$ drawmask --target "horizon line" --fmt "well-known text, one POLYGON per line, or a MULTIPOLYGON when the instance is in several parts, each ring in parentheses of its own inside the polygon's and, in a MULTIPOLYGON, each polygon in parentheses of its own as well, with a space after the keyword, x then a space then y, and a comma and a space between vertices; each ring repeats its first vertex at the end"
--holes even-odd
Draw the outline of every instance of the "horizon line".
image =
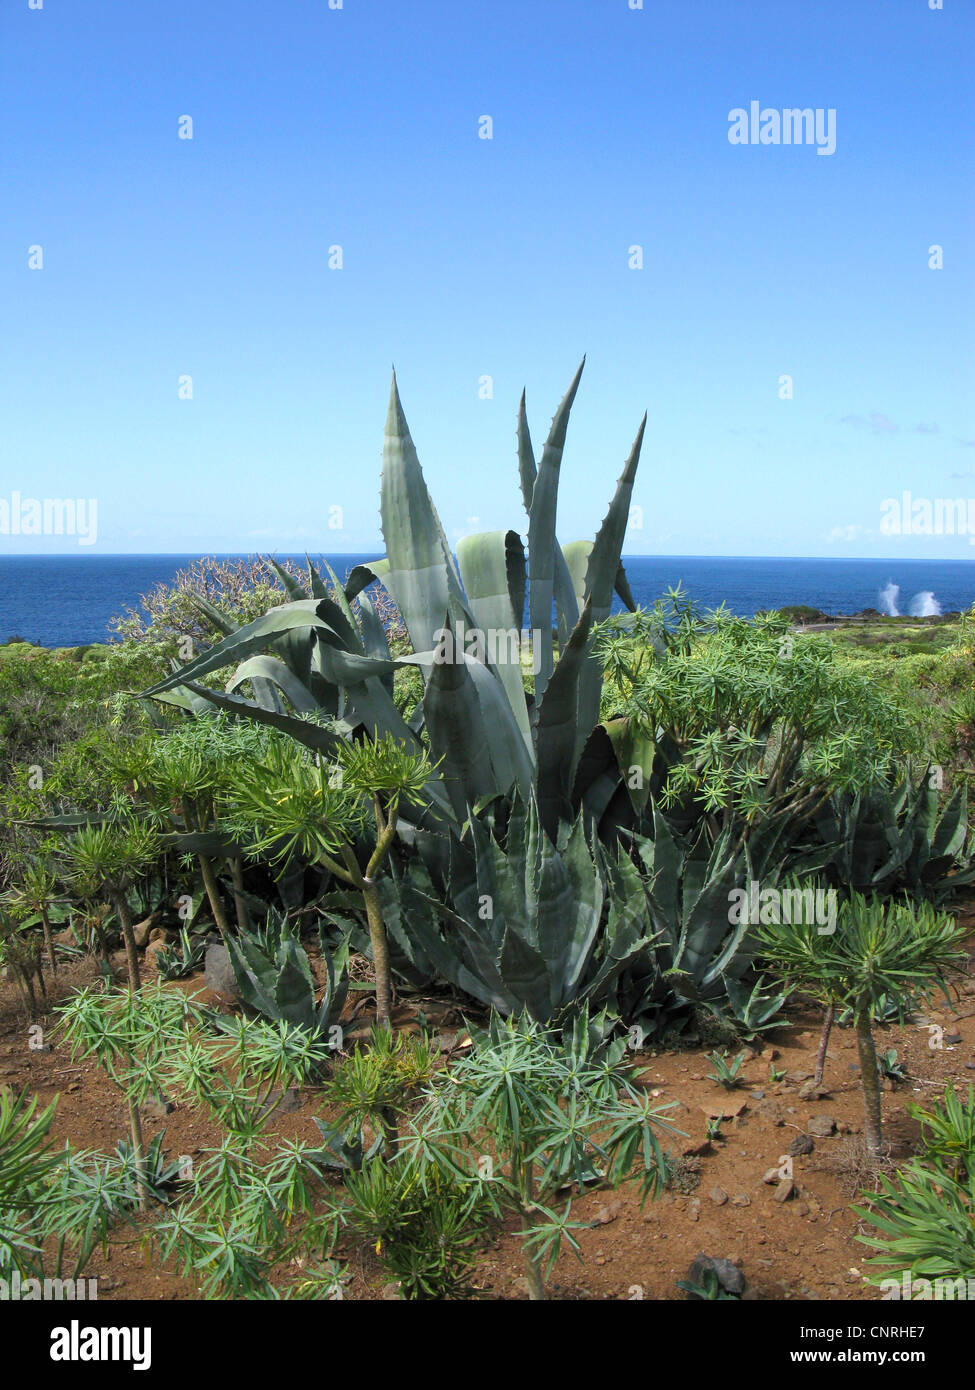
MULTIPOLYGON (((226 550, 204 549, 185 552, 163 551, 82 552, 77 551, 0 553, 0 560, 44 560, 155 559, 257 558, 282 556, 288 559, 321 556, 328 558, 386 558, 380 548, 348 551, 331 550, 293 551, 278 547, 265 550, 226 550)), ((621 560, 768 560, 837 562, 870 561, 878 563, 904 563, 965 564, 975 561, 975 555, 969 561, 962 556, 825 555, 743 554, 703 552, 621 554, 621 560)))

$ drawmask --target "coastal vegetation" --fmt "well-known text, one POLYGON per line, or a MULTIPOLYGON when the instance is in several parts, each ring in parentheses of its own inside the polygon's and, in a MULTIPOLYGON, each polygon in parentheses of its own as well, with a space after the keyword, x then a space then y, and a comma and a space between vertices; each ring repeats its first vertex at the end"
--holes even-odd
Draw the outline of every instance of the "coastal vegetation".
MULTIPOLYGON (((380 497, 385 556, 340 577, 328 564, 202 560, 119 617, 107 645, 48 652, 17 640, 0 649, 0 963, 20 989, 24 1025, 99 1069, 125 1104, 126 1134, 111 1153, 50 1143, 55 1107, 0 1086, 0 1278, 79 1275, 119 1232, 136 1227, 154 1258, 195 1279, 203 1297, 343 1298, 368 1249, 400 1298, 470 1297, 483 1251, 515 1221, 528 1297, 542 1299, 560 1252, 580 1252, 576 1206, 588 1190, 635 1188, 647 1203, 682 1181, 681 1114, 641 1082, 636 1057, 710 1049, 715 1083, 728 1095, 797 1005, 823 1011, 818 1087, 831 1038, 849 1029, 858 1046, 864 1217, 881 1260, 912 1277, 971 1260, 972 1100, 949 1090, 923 1114, 926 1147, 898 1170, 885 1151, 883 1058, 876 1032, 952 998, 968 959, 954 909, 975 874, 968 801, 975 733, 975 610, 944 622, 873 618, 823 626, 816 610, 740 615, 700 608, 677 586, 646 609, 633 602, 621 556, 646 423, 641 421, 594 537, 562 545, 555 534, 559 481, 580 366, 536 455, 523 396, 517 414, 517 465, 526 519, 450 547, 426 485, 394 378, 387 414, 380 497), (213 1142, 192 1162, 143 1134, 145 1113, 177 1104, 206 1117, 213 1142), (316 1110, 299 1138, 276 1124, 299 1092, 316 1110), (458 1024, 448 1039, 430 1021, 450 1014, 458 1024)), ((716 1144, 725 1109, 707 1117, 716 1144)))

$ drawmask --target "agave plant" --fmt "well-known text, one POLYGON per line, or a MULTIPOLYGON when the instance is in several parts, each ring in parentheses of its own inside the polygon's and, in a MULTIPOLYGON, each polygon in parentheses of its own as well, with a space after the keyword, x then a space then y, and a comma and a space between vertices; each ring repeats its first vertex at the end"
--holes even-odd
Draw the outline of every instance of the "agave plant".
POLYGON ((326 1034, 339 1020, 348 990, 348 948, 344 944, 332 953, 322 951, 327 973, 327 988, 320 1003, 315 1003, 316 987, 307 956, 286 918, 270 914, 264 931, 236 939, 228 935, 225 943, 243 1003, 257 1013, 275 1022, 284 1022, 301 1028, 313 1035, 326 1034))
POLYGON ((542 827, 555 840, 560 819, 570 819, 584 789, 577 781, 587 740, 598 720, 603 671, 591 647, 591 625, 609 614, 615 590, 627 606, 634 606, 619 560, 645 425, 644 418, 595 541, 560 548, 555 533, 558 484, 568 422, 582 370, 581 365, 556 413, 540 461, 536 464, 522 395, 518 418, 518 463, 528 521, 529 560, 514 529, 466 537, 453 557, 426 485, 393 378, 387 418, 381 487, 381 515, 386 557, 353 570, 343 587, 327 564, 328 585, 310 563, 307 588, 279 569, 290 601, 236 631, 145 693, 197 713, 211 705, 277 728, 316 752, 334 756, 337 741, 361 727, 373 738, 386 735, 419 752, 423 731, 436 766, 402 823, 440 828, 462 826, 470 808, 516 788, 524 800, 536 795, 542 827), (399 609, 413 652, 394 659, 367 589, 379 581, 399 609), (425 686, 422 702, 407 725, 393 699, 392 677, 403 668, 419 669, 425 686), (534 695, 527 694, 521 676, 521 635, 526 593, 531 630, 529 652, 536 673, 534 695), (203 682, 233 667, 223 691, 203 682), (554 659, 553 608, 558 632, 559 660, 554 659))
POLYGON ((832 847, 832 857, 828 862, 838 882, 861 892, 895 893, 907 890, 914 898, 927 898, 940 905, 958 888, 975 880, 975 861, 969 839, 966 785, 960 784, 942 810, 938 791, 926 773, 915 787, 908 776, 896 787, 881 783, 862 792, 836 792, 817 814, 817 829, 822 840, 832 847))
POLYGON ((742 883, 760 878, 766 887, 774 886, 778 873, 774 843, 766 844, 767 860, 754 861, 747 847, 739 850, 730 824, 709 849, 705 835, 690 840, 678 834, 659 806, 652 806, 654 837, 632 836, 634 847, 648 881, 647 903, 655 940, 653 954, 639 958, 627 984, 633 997, 632 1012, 642 1028, 658 1036, 682 1029, 690 1017, 704 1013, 727 1017, 742 1035, 751 1036, 772 1025, 789 992, 764 994, 752 968, 755 951, 752 929, 747 912, 734 921, 731 905, 742 883))
POLYGON ((622 853, 614 860, 587 843, 582 815, 564 829, 557 846, 545 834, 537 805, 516 800, 510 814, 504 846, 478 819, 471 821, 472 850, 454 841, 446 901, 438 897, 422 865, 414 865, 398 878, 386 880, 387 916, 397 943, 414 967, 430 970, 504 1015, 527 1012, 539 1022, 548 1023, 585 1004, 615 1004, 616 984, 622 972, 650 946, 645 885, 635 866, 622 853))
MULTIPOLYGON (((748 921, 732 921, 733 891, 761 870, 766 886, 776 882, 775 844, 769 840, 769 862, 752 860, 747 849, 734 853, 730 830, 711 852, 678 836, 659 808, 654 807, 657 841, 632 834, 630 851, 611 850, 587 839, 585 813, 563 826, 557 845, 542 831, 537 808, 515 800, 506 819, 498 818, 492 828, 475 818, 464 841, 448 836, 446 850, 420 838, 417 854, 379 883, 395 970, 419 987, 438 976, 505 1015, 527 1011, 541 1021, 555 1021, 592 1004, 657 1037, 681 1029, 696 1012, 724 1017, 739 1036, 750 1038, 775 1025, 790 990, 768 990, 752 968, 754 949, 748 921)), ((329 894, 321 902, 333 919, 347 925, 355 905, 342 894, 329 894)))
POLYGON ((198 936, 194 939, 185 923, 180 929, 178 947, 168 945, 158 952, 156 959, 158 974, 163 980, 173 980, 186 977, 194 973, 204 962, 206 943, 203 937, 198 936))

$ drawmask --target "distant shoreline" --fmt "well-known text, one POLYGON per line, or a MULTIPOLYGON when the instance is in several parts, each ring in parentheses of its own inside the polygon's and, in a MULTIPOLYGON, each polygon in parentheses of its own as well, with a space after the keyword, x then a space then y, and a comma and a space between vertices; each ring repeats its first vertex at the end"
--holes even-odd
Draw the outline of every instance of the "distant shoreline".
MULTIPOLYGON (((791 618, 793 628, 800 633, 824 632, 845 627, 879 623, 892 626, 938 626, 959 621, 961 613, 957 611, 925 616, 898 615, 894 617, 869 608, 853 614, 827 614, 811 609, 812 617, 805 618, 795 615, 797 606, 791 605, 775 610, 759 610, 755 616, 762 612, 780 612, 791 618)), ((25 648, 48 652, 94 654, 122 644, 118 642, 95 642, 68 644, 47 644, 13 635, 0 643, 0 656, 15 649, 25 648)))
MULTIPOLYGON (((699 610, 725 606, 731 612, 746 618, 765 608, 788 609, 805 622, 852 621, 871 608, 885 613, 926 615, 968 610, 975 601, 975 568, 971 561, 906 562, 809 559, 626 556, 623 561, 633 598, 645 609, 680 583, 683 595, 699 610)), ((46 556, 39 560, 25 556, 5 556, 0 564, 0 642, 15 635, 49 648, 104 643, 112 638, 114 618, 140 606, 140 598, 174 582, 178 574, 211 557, 217 565, 249 563, 239 556, 190 554, 182 556, 46 556)), ((380 551, 326 553, 341 580, 355 564, 373 562, 380 551)), ((278 553, 277 560, 303 563, 303 557, 278 553)))

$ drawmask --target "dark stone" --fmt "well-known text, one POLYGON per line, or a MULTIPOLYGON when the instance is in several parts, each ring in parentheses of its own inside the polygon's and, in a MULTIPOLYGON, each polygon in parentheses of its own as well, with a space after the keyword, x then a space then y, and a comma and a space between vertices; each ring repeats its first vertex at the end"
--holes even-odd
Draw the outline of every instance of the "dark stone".
MULTIPOLYGON (((742 1272, 728 1259, 710 1257, 702 1252, 698 1254, 690 1267, 688 1278, 689 1282, 700 1286, 707 1268, 713 1270, 721 1287, 728 1293, 740 1296, 745 1292, 747 1282, 742 1272)), ((689 1299, 696 1299, 698 1295, 688 1294, 689 1299)))
POLYGON ((787 1154, 793 1157, 807 1155, 813 1152, 815 1147, 813 1138, 807 1134, 800 1134, 788 1145, 787 1154))
POLYGON ((228 951, 222 943, 217 942, 208 944, 205 955, 204 981, 207 987, 215 993, 235 1001, 239 1001, 240 996, 228 951))
POLYGON ((142 1104, 141 1111, 144 1118, 152 1120, 162 1120, 175 1110, 175 1103, 164 1096, 151 1098, 142 1104))
POLYGON ((259 1113, 261 1119, 270 1112, 280 1115, 291 1113, 301 1108, 303 1103, 298 1088, 289 1087, 283 1093, 279 1090, 272 1091, 265 1105, 259 1113))

